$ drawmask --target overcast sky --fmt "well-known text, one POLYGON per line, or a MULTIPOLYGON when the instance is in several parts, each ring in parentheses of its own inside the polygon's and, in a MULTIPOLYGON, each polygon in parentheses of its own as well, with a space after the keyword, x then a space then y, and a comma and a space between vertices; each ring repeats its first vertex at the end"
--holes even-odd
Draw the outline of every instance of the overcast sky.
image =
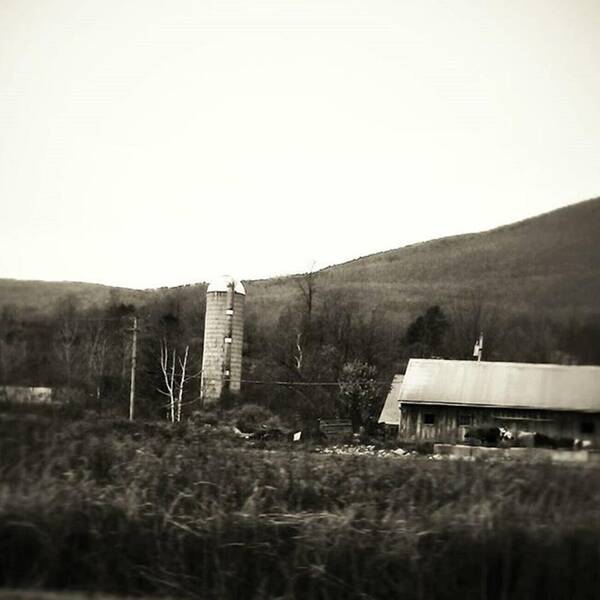
POLYGON ((0 277, 89 281, 136 288, 198 282, 226 272, 245 279, 304 271, 379 251, 447 235, 483 230, 600 195, 600 2, 596 0, 447 0, 239 0, 0 0, 0 277))

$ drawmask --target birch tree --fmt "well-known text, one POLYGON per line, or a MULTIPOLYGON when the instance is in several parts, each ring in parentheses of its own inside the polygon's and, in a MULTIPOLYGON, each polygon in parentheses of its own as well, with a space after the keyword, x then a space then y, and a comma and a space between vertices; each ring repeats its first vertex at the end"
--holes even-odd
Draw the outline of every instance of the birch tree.
POLYGON ((176 349, 169 350, 167 339, 162 339, 160 345, 160 363, 163 379, 164 389, 156 388, 160 393, 168 399, 167 410, 167 419, 173 422, 179 422, 181 418, 185 383, 188 379, 187 374, 187 363, 189 351, 189 345, 186 345, 184 353, 183 359, 177 357, 176 349), (177 367, 180 368, 177 374, 177 367))
POLYGON ((181 413, 183 397, 183 393, 184 387, 186 380, 186 373, 187 361, 189 349, 189 345, 186 345, 185 351, 183 360, 179 359, 180 370, 179 387, 178 391, 177 412, 177 421, 180 422, 181 420, 181 413))

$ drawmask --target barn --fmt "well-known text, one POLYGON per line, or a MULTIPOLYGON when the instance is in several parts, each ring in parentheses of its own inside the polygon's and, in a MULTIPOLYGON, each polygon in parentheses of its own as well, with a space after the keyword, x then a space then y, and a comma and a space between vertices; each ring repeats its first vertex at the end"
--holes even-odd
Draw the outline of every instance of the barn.
POLYGON ((412 442, 423 441, 454 443, 462 442, 467 429, 473 426, 494 425, 503 426, 514 431, 535 431, 553 437, 570 437, 589 440, 596 446, 600 446, 600 366, 574 366, 496 362, 461 361, 430 359, 411 359, 397 396, 400 407, 399 439, 412 442))

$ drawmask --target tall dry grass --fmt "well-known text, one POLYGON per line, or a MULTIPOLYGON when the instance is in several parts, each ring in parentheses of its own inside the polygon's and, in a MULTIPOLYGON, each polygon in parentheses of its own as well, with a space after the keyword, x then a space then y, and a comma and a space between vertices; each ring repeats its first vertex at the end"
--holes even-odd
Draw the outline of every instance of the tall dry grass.
POLYGON ((119 594, 161 594, 184 597, 252 599, 265 598, 314 599, 370 598, 437 599, 597 599, 600 589, 600 473, 595 470, 542 465, 430 461, 425 458, 387 459, 359 456, 324 456, 282 444, 260 449, 231 437, 224 428, 184 425, 176 427, 120 421, 73 421, 20 415, 0 420, 0 583, 4 586, 101 591, 119 594))

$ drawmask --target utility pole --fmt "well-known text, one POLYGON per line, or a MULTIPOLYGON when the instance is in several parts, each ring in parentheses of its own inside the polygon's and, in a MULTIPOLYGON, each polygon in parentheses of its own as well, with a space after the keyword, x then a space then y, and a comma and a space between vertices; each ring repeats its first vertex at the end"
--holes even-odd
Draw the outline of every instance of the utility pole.
POLYGON ((135 377, 137 353, 137 316, 133 316, 132 341, 131 369, 130 386, 130 392, 129 415, 129 420, 134 420, 134 409, 135 387, 135 377))

